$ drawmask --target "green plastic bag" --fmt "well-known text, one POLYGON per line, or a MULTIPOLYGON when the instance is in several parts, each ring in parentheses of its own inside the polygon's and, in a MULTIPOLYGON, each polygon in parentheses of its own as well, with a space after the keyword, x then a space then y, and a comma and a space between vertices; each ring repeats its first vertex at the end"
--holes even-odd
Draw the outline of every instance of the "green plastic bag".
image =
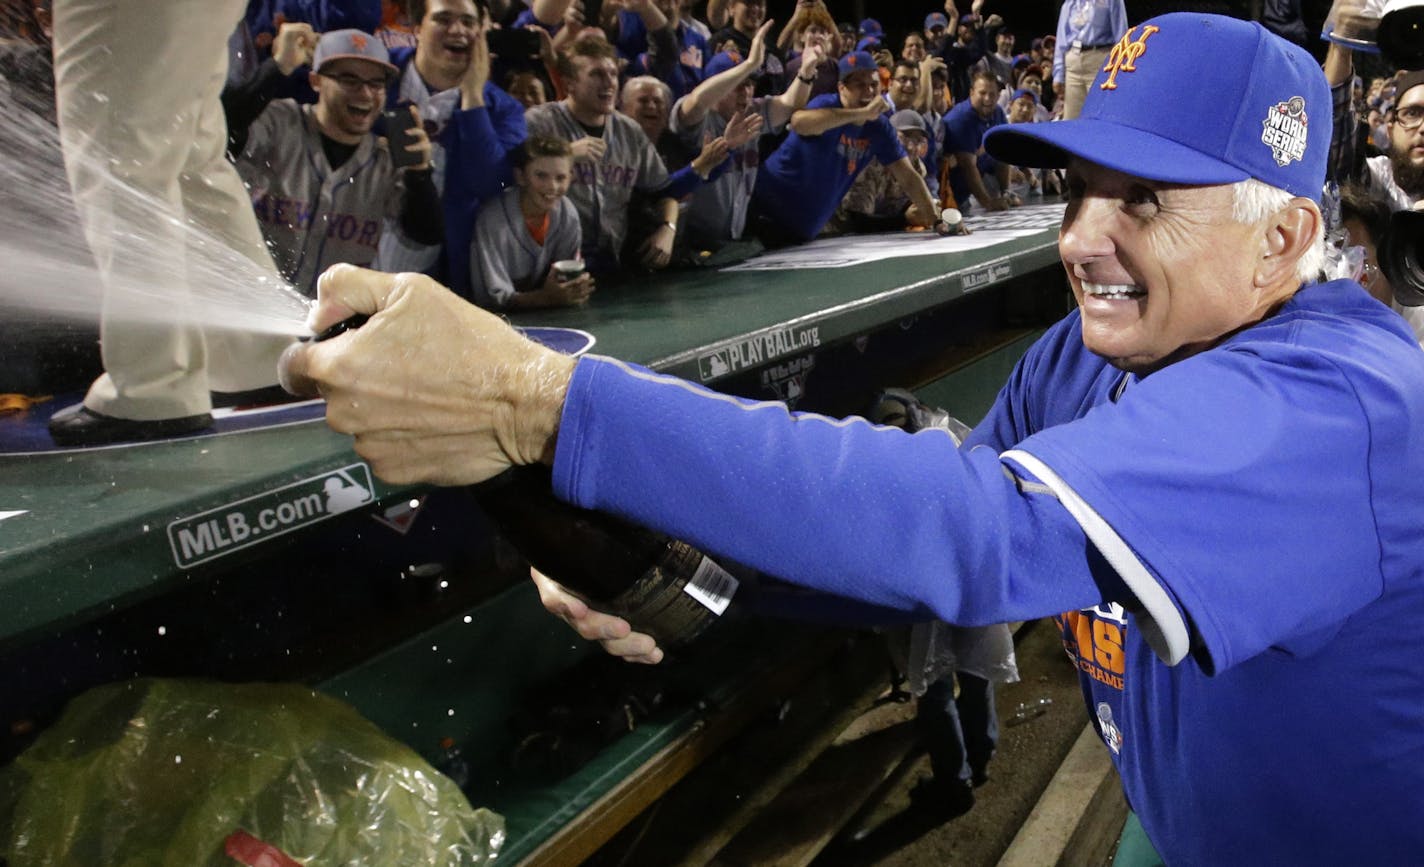
POLYGON ((98 687, 72 700, 60 719, 0 774, 0 848, 10 867, 182 867, 284 864, 389 867, 393 865, 483 865, 492 862, 504 840, 503 818, 487 810, 472 808, 458 787, 417 755, 338 700, 294 684, 231 684, 192 680, 141 679, 98 687))

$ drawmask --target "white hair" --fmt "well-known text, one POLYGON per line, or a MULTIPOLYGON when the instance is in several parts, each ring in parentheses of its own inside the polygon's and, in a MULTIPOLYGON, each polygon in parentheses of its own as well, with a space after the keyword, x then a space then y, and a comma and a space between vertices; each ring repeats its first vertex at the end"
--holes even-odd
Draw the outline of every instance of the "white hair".
POLYGON ((619 104, 621 108, 627 105, 634 92, 642 86, 651 84, 661 91, 665 103, 670 107, 673 101, 671 88, 667 83, 651 75, 644 75, 631 78, 626 81, 620 94, 619 104))
MULTIPOLYGON (((1254 224, 1269 217, 1286 206, 1295 196, 1291 193, 1253 178, 1249 178, 1232 184, 1233 198, 1233 219, 1244 224, 1254 224)), ((1322 219, 1318 222, 1312 242, 1296 263, 1295 277, 1303 282, 1312 282, 1320 279, 1326 264, 1326 252, 1322 219)))

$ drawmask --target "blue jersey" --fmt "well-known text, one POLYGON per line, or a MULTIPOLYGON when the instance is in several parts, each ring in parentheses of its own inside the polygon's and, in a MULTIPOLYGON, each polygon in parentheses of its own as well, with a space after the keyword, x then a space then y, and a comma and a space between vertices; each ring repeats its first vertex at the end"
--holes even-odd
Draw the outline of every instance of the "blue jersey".
MULTIPOLYGON (((943 119, 945 156, 962 153, 974 154, 980 175, 987 177, 994 173, 998 164, 985 150, 982 143, 984 135, 990 128, 1007 123, 1007 118, 1002 108, 995 106, 990 118, 984 118, 975 111, 971 103, 966 101, 955 104, 943 119)), ((950 171, 948 177, 955 200, 962 205, 968 203, 971 192, 963 168, 957 164, 950 171)))
MULTIPOLYGON (((793 131, 760 168, 753 196, 754 208, 803 241, 814 238, 826 224, 858 175, 873 158, 888 166, 906 155, 887 117, 881 116, 866 124, 835 127, 815 136, 802 136, 793 131)), ((806 110, 843 108, 838 94, 826 94, 810 100, 806 110)))
POLYGON ((1093 717, 1151 840, 1171 865, 1403 863, 1424 850, 1424 537, 1424 354, 1401 319, 1349 281, 1306 287, 1273 316, 1216 346, 1140 378, 1120 372, 1084 349, 1076 312, 1051 329, 1021 361, 990 413, 960 450, 939 430, 913 434, 734 398, 613 361, 583 358, 575 369, 558 437, 554 484, 560 495, 582 506, 608 509, 789 581, 866 603, 971 626, 1057 614, 1093 717), (894 571, 883 569, 886 549, 898 552, 894 571))

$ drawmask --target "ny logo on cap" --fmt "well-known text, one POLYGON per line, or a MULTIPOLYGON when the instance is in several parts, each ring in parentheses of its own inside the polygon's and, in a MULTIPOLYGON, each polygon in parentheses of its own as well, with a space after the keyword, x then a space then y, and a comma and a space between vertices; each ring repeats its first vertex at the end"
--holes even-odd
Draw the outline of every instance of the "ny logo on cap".
POLYGON ((1099 87, 1103 90, 1110 90, 1118 88, 1115 79, 1119 72, 1135 72, 1135 61, 1145 53, 1147 38, 1161 29, 1157 26, 1144 25, 1140 36, 1134 41, 1129 40, 1136 28, 1130 28, 1112 49, 1107 62, 1102 71, 1110 73, 1107 78, 1099 87))
POLYGON ((358 34, 352 34, 350 37, 350 41, 353 48, 357 51, 364 51, 367 44, 367 39, 364 35, 358 34))

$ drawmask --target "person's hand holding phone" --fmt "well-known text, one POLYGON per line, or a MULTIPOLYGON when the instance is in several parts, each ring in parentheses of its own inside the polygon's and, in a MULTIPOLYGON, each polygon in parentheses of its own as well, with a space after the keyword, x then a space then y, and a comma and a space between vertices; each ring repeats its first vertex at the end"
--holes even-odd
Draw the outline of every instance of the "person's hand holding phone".
POLYGON ((413 104, 384 112, 387 142, 393 163, 397 169, 427 170, 431 168, 432 143, 421 122, 418 108, 413 104))

